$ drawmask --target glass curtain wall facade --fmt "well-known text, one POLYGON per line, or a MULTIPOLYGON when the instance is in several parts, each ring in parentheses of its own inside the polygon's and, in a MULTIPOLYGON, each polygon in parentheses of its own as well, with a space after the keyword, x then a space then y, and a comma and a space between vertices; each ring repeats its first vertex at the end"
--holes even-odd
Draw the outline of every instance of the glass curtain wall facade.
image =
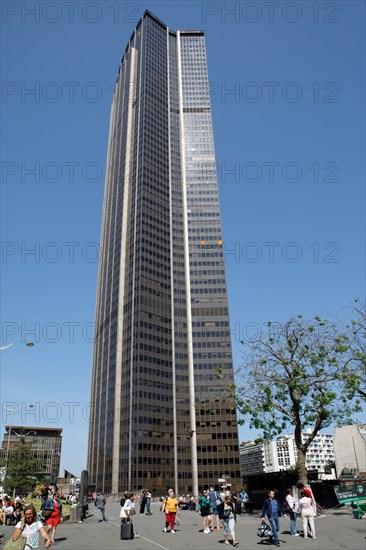
POLYGON ((235 487, 240 485, 240 466, 235 404, 225 396, 227 385, 233 381, 233 372, 226 284, 204 33, 200 31, 172 31, 149 12, 145 12, 130 39, 119 67, 111 113, 98 282, 91 401, 91 417, 88 447, 88 468, 90 478, 103 493, 120 493, 128 488, 136 490, 147 487, 153 494, 163 494, 170 485, 180 493, 193 493, 198 486, 218 485, 218 478, 225 477, 235 487))

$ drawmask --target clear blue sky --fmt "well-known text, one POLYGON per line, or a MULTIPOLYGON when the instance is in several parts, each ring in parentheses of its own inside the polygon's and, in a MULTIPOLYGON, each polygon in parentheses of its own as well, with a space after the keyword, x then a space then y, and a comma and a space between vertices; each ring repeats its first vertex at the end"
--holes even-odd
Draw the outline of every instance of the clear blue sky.
MULTIPOLYGON (((283 321, 299 311, 306 316, 332 314, 364 292, 364 236, 365 228, 364 187, 365 3, 360 1, 273 3, 271 8, 264 2, 81 2, 67 5, 42 2, 2 2, 2 224, 1 342, 28 337, 37 341, 33 350, 19 344, 1 352, 1 401, 20 404, 13 423, 20 425, 52 425, 64 428, 62 466, 76 473, 86 466, 87 410, 90 394, 93 328, 97 275, 96 257, 100 231, 109 120, 113 86, 124 49, 138 19, 147 8, 173 29, 205 29, 225 244, 235 363, 240 366, 240 338, 269 319, 283 321), (26 412, 31 403, 38 417, 26 412), (37 4, 40 13, 29 12, 37 4)), ((253 436, 245 426, 241 431, 241 440, 253 436)), ((1 431, 9 419, 2 414, 1 431)))

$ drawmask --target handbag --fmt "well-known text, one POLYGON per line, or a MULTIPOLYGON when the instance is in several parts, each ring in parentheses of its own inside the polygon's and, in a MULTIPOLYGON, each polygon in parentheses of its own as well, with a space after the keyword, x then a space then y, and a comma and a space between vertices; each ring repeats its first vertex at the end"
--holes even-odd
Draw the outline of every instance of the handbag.
POLYGON ((271 537, 273 536, 273 532, 271 528, 267 523, 263 521, 260 525, 257 530, 257 536, 259 536, 261 538, 267 537, 271 537))
POLYGON ((13 541, 12 537, 7 541, 4 547, 4 550, 24 550, 27 540, 25 537, 21 536, 15 541, 13 541))
POLYGON ((131 508, 129 511, 129 515, 132 516, 136 514, 136 512, 135 508, 131 508))
POLYGON ((124 509, 122 508, 121 507, 120 516, 119 514, 120 519, 126 519, 127 517, 127 515, 124 509))
POLYGON ((41 514, 42 512, 42 516, 44 519, 48 519, 51 515, 53 511, 54 510, 48 509, 42 509, 41 514))
POLYGON ((286 499, 283 504, 283 512, 288 514, 292 512, 294 511, 290 508, 290 507, 286 499))

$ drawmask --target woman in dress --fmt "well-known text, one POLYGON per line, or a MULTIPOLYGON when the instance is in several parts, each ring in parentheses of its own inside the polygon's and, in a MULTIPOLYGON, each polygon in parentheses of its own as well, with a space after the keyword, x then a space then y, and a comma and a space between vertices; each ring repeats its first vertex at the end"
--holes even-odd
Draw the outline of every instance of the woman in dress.
POLYGON ((224 530, 225 544, 229 546, 229 539, 228 541, 229 531, 230 531, 232 538, 233 546, 238 546, 238 542, 235 535, 235 527, 236 517, 235 506, 230 495, 224 496, 224 501, 220 504, 219 504, 217 508, 220 520, 223 520, 224 530))
POLYGON ((37 513, 33 505, 27 505, 24 509, 24 516, 21 521, 17 523, 12 538, 14 542, 19 539, 20 536, 26 538, 26 544, 30 546, 33 550, 39 548, 39 532, 45 540, 45 547, 48 548, 51 546, 51 540, 48 534, 44 528, 41 521, 37 520, 37 513))
POLYGON ((63 521, 62 512, 62 504, 60 501, 60 495, 56 492, 52 500, 48 500, 44 506, 44 510, 51 510, 51 514, 47 519, 46 517, 45 523, 48 533, 52 532, 51 533, 51 542, 54 543, 55 541, 55 536, 56 530, 59 524, 63 521))

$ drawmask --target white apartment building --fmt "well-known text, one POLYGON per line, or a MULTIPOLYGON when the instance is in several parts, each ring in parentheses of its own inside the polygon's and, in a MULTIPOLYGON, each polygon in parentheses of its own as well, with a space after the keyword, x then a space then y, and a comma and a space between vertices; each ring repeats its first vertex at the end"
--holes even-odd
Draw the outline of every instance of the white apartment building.
MULTIPOLYGON (((297 449, 294 438, 294 434, 288 434, 271 441, 266 441, 260 444, 256 444, 253 442, 248 442, 240 446, 242 470, 244 475, 275 472, 286 470, 296 464, 297 456, 297 449)), ((314 439, 308 448, 306 464, 308 470, 318 470, 319 473, 324 472, 324 467, 330 462, 334 462, 333 434, 329 434, 319 433, 314 439)), ((308 436, 308 432, 303 432, 302 437, 304 442, 308 436)))

